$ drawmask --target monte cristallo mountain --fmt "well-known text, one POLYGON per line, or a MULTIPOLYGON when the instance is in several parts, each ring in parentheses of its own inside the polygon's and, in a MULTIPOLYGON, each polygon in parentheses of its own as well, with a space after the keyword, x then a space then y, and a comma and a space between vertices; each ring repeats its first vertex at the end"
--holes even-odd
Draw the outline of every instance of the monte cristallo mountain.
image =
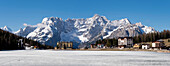
POLYGON ((71 19, 63 20, 62 18, 56 17, 48 17, 43 19, 42 22, 36 25, 27 25, 25 24, 26 27, 23 29, 19 29, 15 34, 32 39, 52 46, 56 46, 56 43, 59 41, 71 41, 75 43, 85 43, 87 42, 92 43, 100 39, 114 38, 121 37, 131 37, 136 36, 140 34, 146 33, 155 32, 155 30, 154 28, 143 25, 140 23, 133 24, 126 18, 120 20, 116 20, 112 21, 108 20, 105 16, 101 16, 97 14, 96 13, 93 17, 84 19, 85 18, 79 19, 71 19))

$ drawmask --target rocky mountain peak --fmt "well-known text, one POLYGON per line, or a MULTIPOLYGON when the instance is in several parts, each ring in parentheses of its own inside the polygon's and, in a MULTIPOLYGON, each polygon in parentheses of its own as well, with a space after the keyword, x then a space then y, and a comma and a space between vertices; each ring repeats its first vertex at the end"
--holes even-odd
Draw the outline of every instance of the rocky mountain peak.
POLYGON ((42 20, 42 24, 49 25, 54 25, 54 23, 61 22, 63 22, 63 19, 58 17, 48 17, 50 18, 47 17, 42 20))
POLYGON ((12 29, 6 26, 2 27, 1 28, 1 29, 7 31, 12 32, 12 29))
POLYGON ((130 24, 132 23, 126 18, 122 19, 119 21, 130 24))
POLYGON ((139 26, 143 26, 141 22, 137 23, 135 25, 139 26))
POLYGON ((92 19, 96 19, 102 16, 99 16, 101 15, 96 14, 92 17, 92 19))

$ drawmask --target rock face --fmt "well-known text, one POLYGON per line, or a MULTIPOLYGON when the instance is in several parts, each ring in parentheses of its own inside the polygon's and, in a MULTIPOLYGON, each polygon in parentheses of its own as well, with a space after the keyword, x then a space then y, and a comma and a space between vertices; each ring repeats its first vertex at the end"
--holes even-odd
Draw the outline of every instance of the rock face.
MULTIPOLYGON (((146 33, 155 32, 154 28, 145 26, 140 23, 132 24, 131 23, 127 18, 124 19, 111 21, 106 18, 105 16, 101 16, 97 14, 96 13, 93 17, 84 19, 68 19, 64 21, 61 18, 55 17, 44 18, 42 21, 43 22, 36 25, 25 25, 27 26, 23 29, 18 30, 15 34, 29 38, 33 39, 42 43, 44 43, 52 46, 56 46, 56 43, 59 41, 71 41, 75 43, 76 44, 83 43, 88 42, 92 43, 99 39, 111 38, 124 37, 132 37, 141 34, 146 33)), ((78 45, 74 46, 76 47, 78 45)))

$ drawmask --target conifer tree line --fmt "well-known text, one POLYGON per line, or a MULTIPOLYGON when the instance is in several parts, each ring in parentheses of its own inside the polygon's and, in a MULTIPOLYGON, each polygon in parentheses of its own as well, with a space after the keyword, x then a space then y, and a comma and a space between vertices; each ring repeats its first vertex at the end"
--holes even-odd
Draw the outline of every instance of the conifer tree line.
MULTIPOLYGON (((146 42, 152 42, 156 41, 160 39, 166 39, 170 38, 170 30, 162 30, 164 31, 151 33, 146 34, 146 33, 133 37, 133 43, 137 43, 146 42)), ((118 45, 118 39, 116 38, 112 38, 114 39, 108 39, 98 40, 96 41, 96 45, 99 44, 104 44, 108 47, 117 47, 118 45)), ((168 40, 169 41, 170 43, 170 40, 168 40)))
POLYGON ((96 41, 96 45, 99 44, 104 44, 108 47, 116 47, 118 43, 118 40, 114 38, 112 39, 108 39, 98 40, 96 41))
POLYGON ((151 33, 146 34, 142 34, 134 37, 133 39, 134 43, 147 42, 152 42, 156 41, 160 39, 166 39, 170 38, 170 30, 162 30, 164 31, 151 33))
POLYGON ((1 30, 0 28, 0 50, 15 50, 22 49, 24 48, 17 44, 20 43, 19 40, 20 39, 24 40, 23 41, 23 45, 24 44, 26 43, 31 45, 32 46, 36 46, 40 49, 42 49, 53 48, 50 46, 43 45, 36 41, 34 41, 30 39, 25 38, 20 36, 18 36, 7 31, 1 30))

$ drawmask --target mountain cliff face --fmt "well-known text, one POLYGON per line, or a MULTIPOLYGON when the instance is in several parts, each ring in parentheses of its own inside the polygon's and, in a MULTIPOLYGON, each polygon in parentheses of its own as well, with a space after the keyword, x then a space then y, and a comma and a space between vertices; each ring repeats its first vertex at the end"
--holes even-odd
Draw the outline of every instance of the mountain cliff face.
POLYGON ((123 37, 132 37, 141 34, 146 33, 155 32, 154 28, 142 25, 141 23, 131 24, 131 22, 126 18, 124 19, 111 21, 109 20, 104 16, 102 16, 95 14, 93 17, 84 19, 69 19, 65 20, 65 21, 60 18, 56 17, 53 17, 45 18, 41 21, 43 22, 36 25, 28 25, 23 29, 18 30, 15 34, 29 38, 33 39, 42 43, 44 43, 52 46, 56 46, 56 43, 59 41, 71 41, 75 43, 83 43, 88 42, 92 43, 99 39, 123 37))

